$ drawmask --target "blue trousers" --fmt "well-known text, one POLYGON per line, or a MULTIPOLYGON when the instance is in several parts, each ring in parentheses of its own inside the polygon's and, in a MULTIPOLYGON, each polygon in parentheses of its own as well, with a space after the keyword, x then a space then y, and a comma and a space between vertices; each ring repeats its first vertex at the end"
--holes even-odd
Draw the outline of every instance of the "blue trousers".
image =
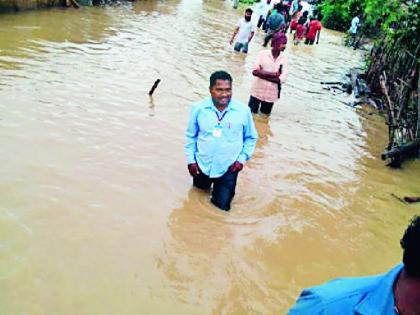
POLYGON ((234 50, 238 52, 240 52, 242 49, 242 53, 247 53, 248 51, 248 43, 242 43, 236 42, 234 46, 234 50))
POLYGON ((225 174, 218 178, 211 178, 206 175, 201 173, 193 178, 193 185, 198 188, 205 190, 211 189, 210 188, 213 183, 213 189, 212 193, 211 202, 217 207, 223 210, 228 211, 230 210, 230 204, 235 194, 236 183, 237 183, 238 172, 232 172, 228 170, 225 174))

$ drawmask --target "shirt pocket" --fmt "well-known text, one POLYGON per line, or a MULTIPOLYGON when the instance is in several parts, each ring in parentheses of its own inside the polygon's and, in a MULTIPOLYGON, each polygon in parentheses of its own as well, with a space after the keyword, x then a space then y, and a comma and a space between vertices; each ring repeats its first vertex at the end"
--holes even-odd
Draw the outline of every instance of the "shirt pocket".
POLYGON ((242 141, 242 139, 243 125, 239 123, 226 122, 226 123, 224 126, 224 131, 226 135, 226 140, 230 142, 242 141))
POLYGON ((199 131, 201 135, 206 137, 212 135, 214 129, 217 124, 216 119, 215 119, 210 116, 204 116, 206 117, 201 117, 198 119, 199 131))

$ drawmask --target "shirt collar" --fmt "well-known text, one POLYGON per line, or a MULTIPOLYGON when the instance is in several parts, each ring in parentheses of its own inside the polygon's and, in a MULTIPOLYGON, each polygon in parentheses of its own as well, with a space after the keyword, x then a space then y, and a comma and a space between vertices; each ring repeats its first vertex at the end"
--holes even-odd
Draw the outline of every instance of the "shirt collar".
POLYGON ((403 264, 399 264, 383 275, 381 279, 373 290, 367 293, 365 297, 356 305, 355 310, 355 314, 366 315, 383 315, 394 314, 394 298, 393 287, 396 279, 402 270, 403 268, 403 264))
POLYGON ((280 55, 276 58, 275 59, 273 55, 272 54, 271 49, 267 49, 269 50, 266 50, 266 54, 268 58, 270 58, 273 62, 277 62, 276 61, 281 59, 282 57, 283 59, 283 55, 281 52, 280 55))
MULTIPOLYGON (((209 96, 206 100, 205 104, 205 108, 211 109, 216 111, 217 110, 212 100, 211 96, 209 96)), ((224 111, 235 110, 237 110, 236 99, 235 101, 232 97, 228 105, 225 109, 224 111)))

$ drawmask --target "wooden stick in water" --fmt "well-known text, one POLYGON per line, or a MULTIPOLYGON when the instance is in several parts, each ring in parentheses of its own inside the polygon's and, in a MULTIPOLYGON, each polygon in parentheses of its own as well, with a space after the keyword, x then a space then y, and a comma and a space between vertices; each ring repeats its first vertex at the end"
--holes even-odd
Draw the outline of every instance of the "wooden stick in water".
POLYGON ((161 80, 159 79, 157 79, 154 83, 148 94, 149 94, 151 97, 157 87, 161 80))

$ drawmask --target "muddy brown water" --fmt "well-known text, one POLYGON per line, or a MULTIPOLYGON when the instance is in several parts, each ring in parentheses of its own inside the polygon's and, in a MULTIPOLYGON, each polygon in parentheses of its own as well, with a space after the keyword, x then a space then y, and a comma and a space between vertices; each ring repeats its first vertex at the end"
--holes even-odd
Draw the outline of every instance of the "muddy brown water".
POLYGON ((387 143, 385 122, 372 108, 351 108, 352 97, 323 90, 319 81, 337 81, 349 67, 362 65, 361 53, 342 46, 342 35, 328 30, 322 31, 320 45, 311 47, 289 45, 286 52, 292 72, 270 119, 255 117, 260 138, 254 155, 240 175, 232 212, 224 213, 210 206, 208 195, 192 189, 183 154, 184 132, 191 104, 208 95, 208 75, 218 69, 228 70, 234 77, 234 96, 246 103, 252 81, 251 68, 264 36, 259 32, 252 42, 248 56, 233 53, 227 42, 243 8, 233 11, 230 1, 169 0, 165 1, 141 1, 131 4, 74 10, 55 9, 0 16, 0 311, 2 315, 91 314, 284 314, 302 288, 339 276, 362 275, 383 272, 400 261, 399 240, 411 216, 420 211, 419 205, 404 205, 391 195, 420 195, 419 162, 407 162, 401 170, 388 169, 378 157, 387 143), (157 78, 163 80, 150 100, 147 92, 157 78))

